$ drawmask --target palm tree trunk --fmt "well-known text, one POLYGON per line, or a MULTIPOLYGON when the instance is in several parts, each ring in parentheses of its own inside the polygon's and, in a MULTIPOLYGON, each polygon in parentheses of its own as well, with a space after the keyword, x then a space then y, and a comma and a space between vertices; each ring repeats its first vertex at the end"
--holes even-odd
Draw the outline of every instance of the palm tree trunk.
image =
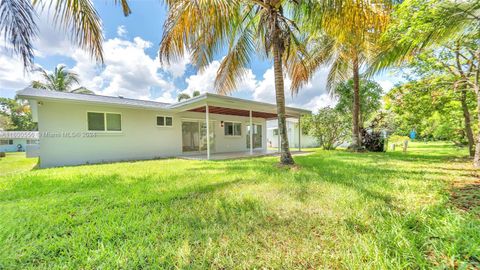
POLYGON ((470 114, 467 103, 467 91, 464 87, 461 90, 461 97, 460 99, 462 107, 464 119, 465 126, 465 130, 467 137, 468 141, 469 151, 470 157, 474 157, 475 153, 474 146, 474 138, 471 125, 471 119, 470 114))
POLYGON ((351 147, 353 150, 357 150, 361 147, 360 134, 360 123, 359 125, 360 119, 359 120, 360 112, 360 100, 359 89, 360 85, 359 76, 359 68, 358 57, 356 54, 353 59, 353 84, 354 88, 353 105, 353 120, 352 139, 352 143, 351 147))
POLYGON ((281 136, 281 153, 280 160, 281 164, 288 165, 293 165, 294 161, 289 150, 289 145, 286 126, 285 105, 284 82, 283 74, 282 61, 282 52, 279 47, 278 42, 274 42, 273 48, 274 60, 274 74, 275 82, 276 102, 277 106, 278 126, 279 135, 281 136))

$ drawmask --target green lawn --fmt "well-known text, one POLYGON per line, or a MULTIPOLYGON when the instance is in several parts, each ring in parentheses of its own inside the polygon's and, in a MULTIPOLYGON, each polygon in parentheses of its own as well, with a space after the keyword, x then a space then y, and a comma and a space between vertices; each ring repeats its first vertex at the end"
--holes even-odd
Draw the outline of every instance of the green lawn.
MULTIPOLYGON (((464 207, 452 201, 451 192, 462 193, 458 183, 476 183, 478 176, 465 158, 466 150, 439 143, 431 144, 413 144, 408 153, 351 153, 343 151, 318 151, 311 155, 295 157, 300 168, 289 169, 276 167, 276 158, 271 157, 232 161, 189 161, 176 159, 32 170, 35 160, 26 160, 14 155, 0 161, 0 269, 68 269, 209 268, 238 269, 265 268, 352 268, 359 269, 414 268, 480 268, 480 223, 478 206, 464 207)), ((477 188, 472 197, 479 194, 477 188)))

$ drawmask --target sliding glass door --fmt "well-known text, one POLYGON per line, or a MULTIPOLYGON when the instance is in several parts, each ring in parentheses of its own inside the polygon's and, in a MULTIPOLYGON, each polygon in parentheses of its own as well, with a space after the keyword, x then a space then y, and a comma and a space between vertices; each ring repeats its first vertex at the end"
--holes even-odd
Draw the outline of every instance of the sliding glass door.
MULTIPOLYGON (((257 124, 253 124, 253 148, 262 148, 263 135, 262 132, 262 125, 257 124)), ((250 148, 250 125, 247 125, 246 140, 247 149, 248 148, 250 148)))
MULTIPOLYGON (((207 134, 205 121, 182 121, 182 146, 183 152, 192 152, 207 151, 207 134)), ((211 121, 209 126, 210 132, 210 151, 213 151, 215 146, 214 125, 211 121)))

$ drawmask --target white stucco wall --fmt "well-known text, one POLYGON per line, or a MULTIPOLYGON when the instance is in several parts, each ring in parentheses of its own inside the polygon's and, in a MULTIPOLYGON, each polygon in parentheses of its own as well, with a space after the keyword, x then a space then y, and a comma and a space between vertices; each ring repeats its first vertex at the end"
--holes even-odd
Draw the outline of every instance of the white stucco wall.
MULTIPOLYGON (((205 119, 205 113, 186 112, 175 114, 158 111, 109 106, 101 106, 75 103, 45 102, 38 109, 40 140, 40 167, 46 167, 127 160, 149 159, 182 155, 182 134, 181 125, 182 119, 205 119), (107 132, 95 132, 95 137, 86 137, 87 131, 87 111, 120 113, 122 117, 122 131, 117 133, 107 132), (155 117, 160 115, 173 117, 173 127, 157 127, 155 117), (65 133, 76 135, 72 137, 63 136, 65 133)), ((249 118, 236 116, 210 114, 210 120, 214 121, 215 137, 215 152, 223 152, 246 151, 246 126, 249 122, 249 118), (242 135, 238 137, 231 137, 225 136, 221 121, 237 121, 242 122, 242 135)), ((264 119, 254 119, 255 123, 263 124, 263 147, 266 148, 266 123, 264 119)))
MULTIPOLYGON (((291 121, 287 120, 287 134, 289 142, 289 146, 292 148, 299 148, 299 132, 298 127, 296 122, 291 121)), ((272 131, 278 127, 277 120, 269 121, 267 133, 267 139, 268 147, 278 147, 278 136, 273 134, 275 133, 272 131)), ((319 146, 318 142, 313 136, 307 135, 302 134, 300 139, 301 147, 308 148, 315 147, 319 146)))

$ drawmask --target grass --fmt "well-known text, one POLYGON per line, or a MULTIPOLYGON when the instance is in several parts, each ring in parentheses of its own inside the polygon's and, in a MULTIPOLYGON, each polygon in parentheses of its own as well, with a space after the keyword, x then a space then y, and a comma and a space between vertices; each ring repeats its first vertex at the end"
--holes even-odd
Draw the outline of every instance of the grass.
POLYGON ((312 155, 295 157, 300 169, 277 168, 275 158, 270 157, 231 161, 191 161, 174 159, 33 170, 34 160, 27 161, 11 156, 0 162, 3 176, 0 176, 0 268, 84 269, 111 268, 135 269, 208 268, 240 269, 263 268, 350 268, 354 269, 391 268, 480 268, 480 220, 476 213, 457 207, 450 195, 457 182, 474 181, 478 177, 465 158, 466 150, 440 143, 422 144, 413 143, 408 153, 351 153, 344 151, 317 151, 312 155), (14 167, 9 174, 3 173, 7 163, 14 167))
POLYGON ((25 158, 25 152, 6 152, 6 158, 0 158, 0 176, 7 176, 7 175, 21 172, 31 170, 36 166, 37 160, 36 158, 25 158))

